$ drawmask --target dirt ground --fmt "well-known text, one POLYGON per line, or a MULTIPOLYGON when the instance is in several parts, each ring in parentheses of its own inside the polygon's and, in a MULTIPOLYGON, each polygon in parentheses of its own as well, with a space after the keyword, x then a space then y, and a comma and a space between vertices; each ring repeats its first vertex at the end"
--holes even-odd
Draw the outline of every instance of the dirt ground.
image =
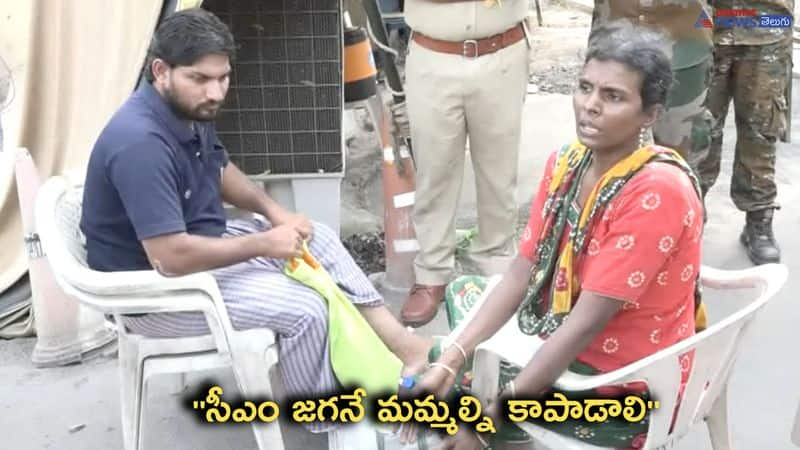
POLYGON ((543 27, 537 27, 535 16, 529 19, 532 45, 530 59, 529 94, 555 93, 570 94, 583 58, 588 29, 591 23, 591 15, 554 3, 543 11, 543 27))
MULTIPOLYGON (((346 124, 347 159, 342 202, 342 234, 344 243, 362 269, 367 273, 382 272, 385 267, 382 227, 382 199, 379 148, 372 124, 366 112, 362 108, 349 111, 349 130, 346 124)), ((583 58, 586 39, 591 21, 590 15, 555 2, 543 5, 543 26, 539 27, 535 15, 529 18, 531 36, 530 69, 528 95, 570 94, 583 58)), ((468 229, 474 225, 474 217, 460 217, 457 222, 458 229, 468 229)), ((517 229, 520 233, 527 219, 527 211, 521 207, 517 229)))

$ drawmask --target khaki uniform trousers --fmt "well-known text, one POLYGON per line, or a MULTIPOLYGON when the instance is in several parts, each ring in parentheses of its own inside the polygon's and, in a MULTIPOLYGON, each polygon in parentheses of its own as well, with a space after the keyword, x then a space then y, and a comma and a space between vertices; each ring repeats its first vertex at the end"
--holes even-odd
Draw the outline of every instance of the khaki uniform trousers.
POLYGON ((477 197, 478 235, 471 244, 470 255, 477 268, 486 275, 503 272, 515 254, 514 234, 517 217, 516 186, 522 110, 527 87, 529 47, 525 39, 494 53, 472 58, 432 51, 411 41, 406 64, 406 96, 416 167, 416 193, 413 220, 420 249, 415 261, 416 283, 431 285, 446 285, 454 276, 456 238, 455 219, 463 179, 466 143, 468 138, 475 178, 477 197))

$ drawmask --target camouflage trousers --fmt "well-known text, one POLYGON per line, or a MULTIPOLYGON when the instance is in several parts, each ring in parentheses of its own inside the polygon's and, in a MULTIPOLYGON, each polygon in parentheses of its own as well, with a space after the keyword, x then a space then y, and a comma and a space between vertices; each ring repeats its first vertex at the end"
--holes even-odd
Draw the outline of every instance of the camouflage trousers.
POLYGON ((677 150, 694 170, 706 159, 710 151, 712 119, 712 115, 705 106, 712 61, 710 57, 697 65, 674 70, 675 82, 670 90, 666 107, 653 127, 651 132, 646 135, 647 141, 677 150))
POLYGON ((776 207, 777 190, 775 181, 776 141, 785 137, 787 126, 786 118, 787 102, 785 94, 788 78, 787 61, 791 60, 791 42, 755 46, 717 46, 715 50, 714 66, 707 104, 714 117, 711 148, 708 157, 699 166, 697 170, 703 192, 707 192, 717 180, 720 170, 724 126, 730 102, 733 98, 737 132, 730 195, 737 208, 743 211, 754 211, 776 207))

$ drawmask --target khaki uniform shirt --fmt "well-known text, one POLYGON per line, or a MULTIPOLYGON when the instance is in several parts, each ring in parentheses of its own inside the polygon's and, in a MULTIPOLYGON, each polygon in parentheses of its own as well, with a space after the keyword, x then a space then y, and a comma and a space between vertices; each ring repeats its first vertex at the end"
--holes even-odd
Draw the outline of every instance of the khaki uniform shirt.
POLYGON ((642 25, 660 29, 669 34, 674 41, 673 50, 673 69, 679 69, 694 66, 711 57, 713 44, 712 30, 695 26, 703 11, 708 17, 712 17, 711 9, 708 4, 707 0, 595 0, 593 20, 592 26, 595 27, 603 23, 617 19, 624 18, 630 19, 642 25))
MULTIPOLYGON (((786 28, 734 27, 714 28, 714 42, 719 45, 762 45, 792 40, 792 24, 786 28)), ((770 15, 793 16, 794 6, 794 0, 714 0, 713 4, 715 9, 736 9, 755 10, 757 16, 770 15)))
POLYGON ((405 0, 404 13, 405 20, 411 29, 436 39, 451 41, 459 41, 489 37, 503 32, 511 28, 525 19, 528 12, 528 0, 501 0, 500 5, 488 6, 482 1, 442 2, 436 2, 428 0, 405 0))

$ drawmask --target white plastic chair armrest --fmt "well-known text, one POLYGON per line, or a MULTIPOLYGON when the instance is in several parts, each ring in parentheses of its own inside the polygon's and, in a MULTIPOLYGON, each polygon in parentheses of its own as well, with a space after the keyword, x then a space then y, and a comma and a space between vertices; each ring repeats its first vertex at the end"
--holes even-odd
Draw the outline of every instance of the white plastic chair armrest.
MULTIPOLYGON (((611 372, 592 376, 582 375, 566 371, 553 383, 556 388, 566 391, 584 391, 607 385, 624 383, 636 380, 640 370, 654 362, 656 355, 663 357, 662 352, 611 372)), ((494 354, 514 365, 521 367, 526 366, 534 355, 541 347, 545 341, 537 336, 525 336, 526 340, 524 345, 510 345, 507 339, 489 339, 477 347, 476 352, 489 352, 494 354)))
MULTIPOLYGON (((702 265, 701 276, 703 284, 709 287, 726 289, 747 288, 762 288, 758 300, 737 314, 744 314, 757 307, 774 295, 783 285, 787 276, 787 267, 780 264, 769 264, 740 270, 722 270, 702 265)), ((683 353, 694 347, 703 336, 701 333, 647 357, 611 372, 592 376, 581 375, 569 372, 562 374, 555 383, 555 387, 567 391, 580 391, 593 389, 598 387, 634 381, 641 378, 641 371, 667 358, 683 353)), ((477 347, 476 351, 489 351, 514 364, 524 368, 545 341, 535 336, 527 336, 516 330, 516 320, 512 318, 512 323, 507 324, 497 335, 477 347), (525 345, 510 345, 508 339, 514 335, 526 338, 525 345)), ((736 318, 730 317, 709 327, 709 332, 713 332, 718 328, 723 328, 736 318)))
POLYGON ((113 296, 122 295, 141 296, 165 294, 180 291, 202 291, 212 296, 220 296, 219 291, 215 281, 211 275, 205 272, 176 277, 166 277, 154 271, 99 272, 87 270, 83 275, 74 277, 64 274, 70 284, 86 292, 102 296, 113 296))
POLYGON ((739 270, 724 270, 706 266, 701 266, 701 282, 703 286, 715 289, 732 289, 753 288, 761 286, 765 288, 764 297, 769 298, 777 292, 783 285, 788 274, 786 266, 781 264, 767 264, 739 270))
POLYGON ((67 271, 55 272, 55 277, 62 280, 60 284, 67 294, 72 295, 99 310, 117 315, 140 314, 154 314, 170 312, 199 312, 204 314, 210 331, 214 337, 219 353, 230 353, 230 337, 234 331, 214 278, 209 273, 199 273, 173 278, 165 277, 154 271, 108 272, 96 272, 85 269, 92 277, 80 276, 67 278, 67 271))
POLYGON ((213 301, 204 293, 200 291, 188 292, 175 292, 164 295, 152 296, 136 296, 126 295, 100 296, 80 290, 67 284, 64 289, 68 294, 78 297, 82 302, 87 303, 94 308, 105 313, 126 315, 135 314, 151 314, 177 312, 205 312, 210 311, 216 314, 216 308, 213 301))

